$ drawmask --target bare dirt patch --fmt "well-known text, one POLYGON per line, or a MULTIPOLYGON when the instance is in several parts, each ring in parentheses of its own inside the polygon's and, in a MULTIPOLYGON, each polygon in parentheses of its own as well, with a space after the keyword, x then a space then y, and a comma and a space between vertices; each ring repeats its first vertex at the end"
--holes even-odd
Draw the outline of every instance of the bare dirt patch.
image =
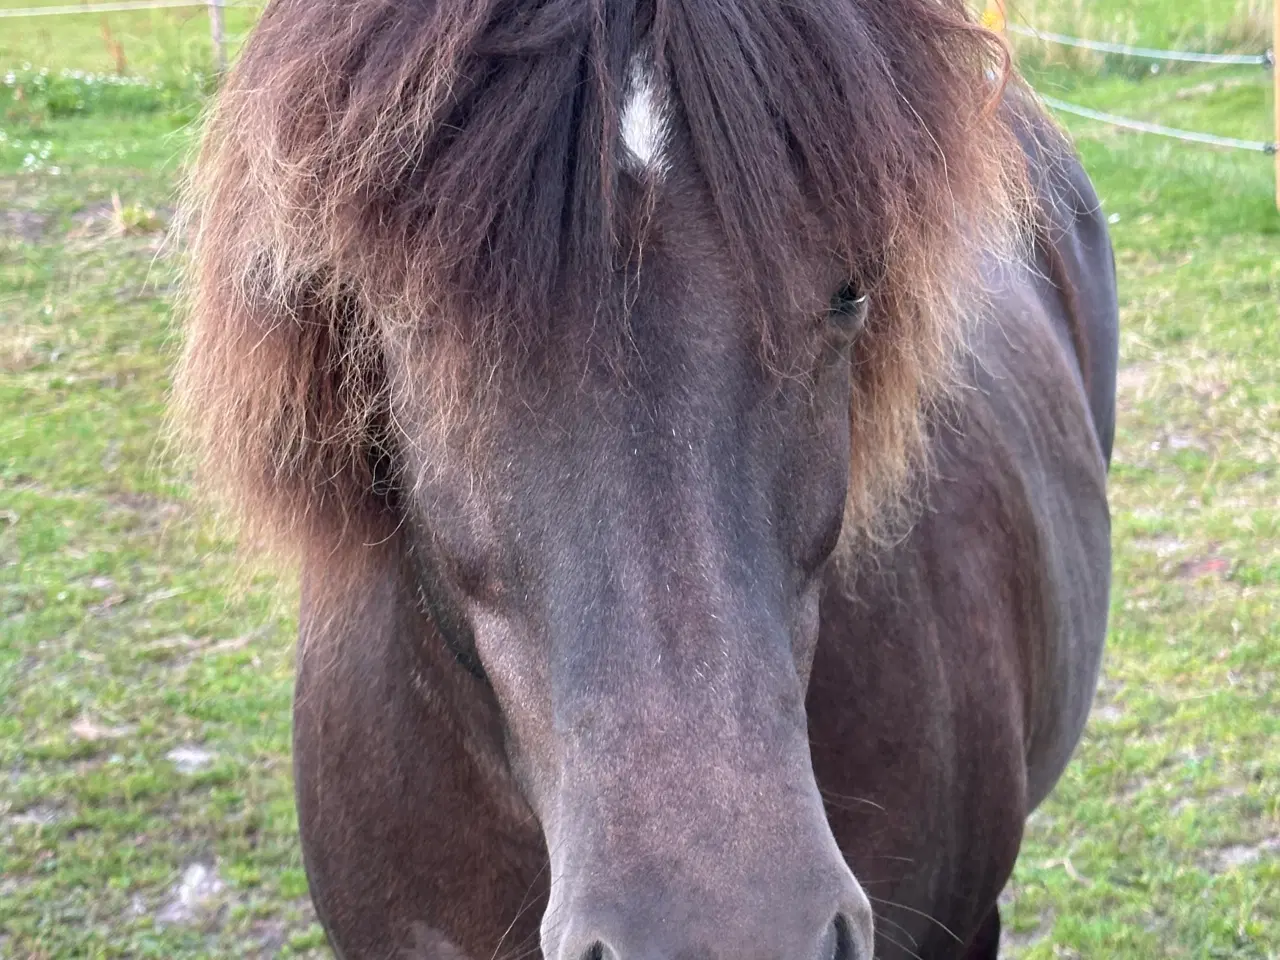
POLYGON ((1130 545, 1135 549, 1152 553, 1159 559, 1166 559, 1176 555, 1189 548, 1190 544, 1174 536, 1163 535, 1145 538, 1135 538, 1130 541, 1130 545))
POLYGON ((0 372, 9 373, 21 373, 38 365, 45 360, 38 347, 45 332, 36 327, 14 322, 11 326, 6 316, 0 326, 0 372))
POLYGON ((1182 579, 1198 579, 1207 577, 1221 580, 1229 577, 1233 565, 1231 560, 1218 554, 1191 559, 1178 565, 1175 570, 1176 575, 1182 579))
POLYGON ((15 239, 28 243, 38 242, 44 238, 49 224, 49 216, 34 211, 12 208, 0 209, 0 239, 15 239))
POLYGON ((1117 374, 1117 389, 1119 393, 1133 399, 1142 399, 1156 372, 1150 364, 1137 363, 1122 367, 1117 374))
POLYGON ((216 923, 223 904, 223 896, 226 886, 217 871, 216 866, 200 863, 192 863, 186 868, 181 879, 170 891, 170 900, 154 915, 157 925, 199 926, 204 927, 216 923))
POLYGON ((190 514, 190 507, 182 502, 144 493, 123 492, 111 495, 105 498, 112 508, 123 513, 131 514, 137 518, 142 528, 148 530, 157 530, 162 529, 180 521, 190 514))
POLYGON ((1256 844, 1241 844, 1218 849, 1212 857, 1211 864, 1217 873, 1224 873, 1268 859, 1280 859, 1280 836, 1267 838, 1256 844))
POLYGON ((216 757, 215 753, 197 745, 191 744, 184 744, 166 753, 166 758, 182 773, 190 774, 198 772, 209 766, 216 757))
POLYGON ((70 731, 73 736, 80 740, 88 742, 96 742, 123 738, 133 732, 134 728, 129 725, 112 726, 100 723, 89 717, 83 716, 71 724, 70 731))
POLYGON ((52 805, 44 804, 38 804, 11 815, 6 818, 8 822, 15 825, 43 827, 52 825, 63 819, 66 815, 65 811, 52 805))

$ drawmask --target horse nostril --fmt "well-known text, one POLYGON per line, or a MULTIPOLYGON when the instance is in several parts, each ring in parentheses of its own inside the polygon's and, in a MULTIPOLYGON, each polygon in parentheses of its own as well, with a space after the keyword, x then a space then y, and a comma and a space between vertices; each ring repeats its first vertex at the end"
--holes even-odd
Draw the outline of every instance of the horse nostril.
POLYGON ((581 960, 617 960, 613 952, 600 941, 595 941, 586 949, 582 955, 581 960))
POLYGON ((857 946, 849 919, 842 913, 838 913, 831 922, 823 939, 818 960, 868 960, 857 946))

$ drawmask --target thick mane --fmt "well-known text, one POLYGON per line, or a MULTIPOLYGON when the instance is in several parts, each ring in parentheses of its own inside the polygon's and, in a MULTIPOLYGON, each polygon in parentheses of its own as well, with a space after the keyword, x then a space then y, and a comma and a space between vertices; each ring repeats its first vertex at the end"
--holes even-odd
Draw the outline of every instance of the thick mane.
MULTIPOLYGON (((780 351, 800 297, 797 268, 817 246, 844 264, 852 281, 873 294, 873 316, 859 346, 850 511, 853 525, 866 524, 898 485, 921 446, 922 411, 945 373, 982 250, 1001 249, 1020 222, 1023 170, 1020 150, 997 104, 1003 69, 999 40, 972 24, 960 0, 282 0, 270 4, 214 107, 192 183, 189 210, 194 247, 188 339, 178 386, 181 414, 208 472, 248 517, 289 541, 343 526, 373 496, 375 456, 387 427, 387 387, 380 368, 390 330, 445 336, 466 349, 513 356, 556 324, 578 322, 611 299, 643 238, 624 155, 622 115, 641 64, 667 97, 666 110, 708 192, 732 257, 761 308, 762 349, 780 351)), ((655 178, 639 183, 639 193, 662 189, 655 178)))

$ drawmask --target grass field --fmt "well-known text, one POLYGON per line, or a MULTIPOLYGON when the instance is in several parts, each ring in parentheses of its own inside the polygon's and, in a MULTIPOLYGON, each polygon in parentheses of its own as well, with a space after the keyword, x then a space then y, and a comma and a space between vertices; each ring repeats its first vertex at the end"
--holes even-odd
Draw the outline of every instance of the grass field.
MULTIPOLYGON (((160 254, 177 175, 209 84, 205 15, 173 12, 1 22, 0 35, 0 958, 327 956, 308 904, 296 841, 288 752, 294 588, 288 575, 245 574, 228 545, 196 517, 158 442, 174 338, 169 326, 176 267, 160 254)), ((1034 817, 1006 905, 1007 956, 1026 958, 1280 958, 1280 246, 1270 160, 1124 134, 1087 122, 1070 124, 1113 221, 1123 300, 1120 424, 1112 483, 1116 557, 1113 627, 1101 691, 1085 743, 1054 796, 1034 817)), ((1022 57, 1043 91, 1114 112, 1253 139, 1272 139, 1269 76, 1260 70, 1135 70, 1110 58, 1063 57, 1026 44, 1022 57)), ((1047 0, 1015 9, 1016 19, 1115 40, 1259 50, 1266 46, 1265 6, 1221 0, 1076 3, 1047 0)), ((232 32, 245 30, 250 12, 234 10, 232 32)))

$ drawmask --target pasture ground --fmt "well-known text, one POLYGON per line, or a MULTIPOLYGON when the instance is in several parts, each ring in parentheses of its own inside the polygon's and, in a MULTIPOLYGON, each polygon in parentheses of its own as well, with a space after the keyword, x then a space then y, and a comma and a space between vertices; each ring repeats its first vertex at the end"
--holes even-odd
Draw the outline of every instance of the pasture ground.
MULTIPOLYGON (((197 518, 158 441, 175 341, 170 325, 176 267, 160 254, 176 180, 208 82, 192 65, 208 63, 204 14, 168 12, 5 22, 0 37, 0 958, 328 956, 306 898, 291 797, 288 724, 295 589, 289 575, 244 571, 228 543, 197 518)), ((1280 234, 1269 161, 1071 123, 1112 220, 1124 301, 1119 428, 1112 482, 1116 561, 1113 625, 1102 687, 1085 742, 1054 796, 1032 817, 1019 867, 1006 895, 1007 956, 1029 959, 1280 958, 1280 234)), ((1253 139, 1272 139, 1269 77, 1260 69, 1139 71, 1113 59, 1053 55, 1026 44, 1022 54, 1042 90, 1106 110, 1253 139)), ((1074 3, 1045 0, 1020 15, 1038 26, 1161 45, 1259 50, 1267 43, 1263 4, 1225 0, 1074 3)), ((250 14, 233 10, 231 30, 243 30, 250 14)))

